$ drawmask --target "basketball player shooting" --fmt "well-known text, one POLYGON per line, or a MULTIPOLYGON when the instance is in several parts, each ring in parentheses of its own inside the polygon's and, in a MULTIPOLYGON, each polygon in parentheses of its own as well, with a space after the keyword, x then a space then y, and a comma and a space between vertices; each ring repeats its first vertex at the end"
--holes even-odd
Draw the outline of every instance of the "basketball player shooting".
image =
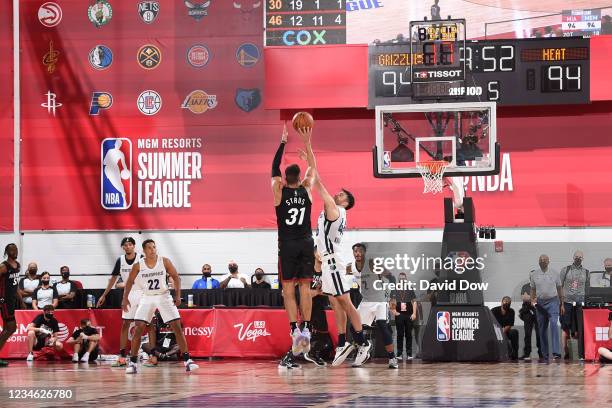
POLYGON ((181 302, 180 292, 181 281, 177 271, 169 258, 158 256, 155 242, 151 239, 147 239, 142 244, 143 251, 145 256, 134 264, 126 283, 122 304, 123 311, 127 313, 130 308, 130 292, 135 284, 142 289, 142 296, 134 314, 134 319, 136 323, 135 332, 132 340, 130 362, 125 372, 129 374, 137 374, 138 353, 140 348, 141 338, 146 325, 150 324, 157 308, 163 320, 169 324, 175 336, 183 357, 185 369, 188 373, 200 367, 191 360, 188 350, 187 343, 182 328, 179 312, 177 308, 181 302), (175 296, 173 301, 167 282, 168 275, 173 281, 175 292, 175 296))
MULTIPOLYGON (((371 343, 364 338, 360 316, 352 303, 349 295, 352 284, 352 277, 346 275, 346 264, 340 252, 343 233, 347 225, 347 211, 353 207, 355 201, 353 195, 345 189, 341 189, 334 197, 330 195, 320 179, 311 143, 312 128, 298 130, 305 147, 305 152, 300 152, 300 157, 306 160, 314 173, 315 181, 314 185, 324 203, 324 208, 318 219, 317 247, 322 263, 322 291, 329 297, 332 308, 342 310, 347 316, 351 323, 354 330, 354 339, 359 347, 353 366, 361 366, 368 359, 371 347, 371 343)), ((354 349, 355 345, 346 343, 345 336, 340 335, 335 357, 332 366, 337 366, 343 363, 346 358, 354 349)))
POLYGON ((282 285, 284 304, 290 321, 290 334, 292 338, 292 349, 280 362, 280 367, 293 368, 299 367, 292 358, 302 353, 308 353, 310 346, 310 324, 312 301, 310 294, 310 287, 314 269, 314 242, 312 237, 311 220, 311 212, 312 200, 311 190, 315 176, 311 168, 307 169, 304 179, 300 180, 300 167, 296 164, 289 165, 285 170, 285 180, 282 179, 280 166, 288 134, 285 123, 280 144, 274 157, 272 165, 272 188, 278 228, 278 237, 279 275, 282 285), (301 328, 297 326, 298 308, 295 295, 295 284, 297 280, 300 293, 300 306, 303 323, 301 328))

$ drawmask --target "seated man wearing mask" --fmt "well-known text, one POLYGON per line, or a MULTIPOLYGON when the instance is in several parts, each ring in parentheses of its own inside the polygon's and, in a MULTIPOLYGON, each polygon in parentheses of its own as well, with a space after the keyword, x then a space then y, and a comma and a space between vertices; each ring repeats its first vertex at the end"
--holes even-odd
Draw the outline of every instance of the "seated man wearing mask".
POLYGON ((63 345, 58 339, 57 334, 60 330, 58 321, 54 317, 54 312, 55 308, 51 305, 46 305, 43 309, 43 313, 35 317, 33 321, 27 326, 28 347, 29 351, 26 361, 34 361, 34 356, 33 351, 37 351, 42 349, 45 347, 52 347, 56 351, 62 351, 63 345))
POLYGON ((70 277, 70 271, 68 266, 63 266, 59 269, 63 280, 54 284, 54 288, 56 289, 58 296, 58 309, 71 309, 76 308, 75 301, 76 292, 77 288, 73 281, 69 279, 70 277))
POLYGON ((230 261, 228 267, 229 273, 223 277, 223 279, 220 284, 221 289, 230 288, 246 288, 250 287, 245 276, 238 271, 238 266, 236 262, 230 261))
POLYGON ((93 362, 98 358, 99 352, 98 343, 99 345, 100 336, 96 328, 92 327, 89 319, 85 318, 81 319, 79 329, 75 330, 71 337, 67 339, 67 344, 73 344, 74 353, 71 361, 75 363, 80 362, 86 363, 93 362))
POLYGON ((271 285, 267 282, 265 281, 264 276, 264 272, 262 268, 257 268, 254 273, 255 279, 250 286, 254 289, 271 289, 271 285))
POLYGON ((518 360, 518 346, 519 344, 518 331, 513 328, 515 320, 515 311, 510 307, 511 303, 511 298, 508 296, 503 296, 501 306, 494 307, 491 311, 495 317, 509 341, 509 352, 511 360, 518 360))

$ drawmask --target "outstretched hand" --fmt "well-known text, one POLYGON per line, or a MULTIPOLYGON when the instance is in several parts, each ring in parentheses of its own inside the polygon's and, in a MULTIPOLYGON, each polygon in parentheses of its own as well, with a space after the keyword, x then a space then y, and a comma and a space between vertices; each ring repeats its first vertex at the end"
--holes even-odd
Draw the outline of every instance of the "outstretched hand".
POLYGON ((287 126, 285 121, 284 125, 283 130, 281 137, 281 143, 287 143, 288 135, 287 126))
POLYGON ((299 159, 303 161, 307 161, 307 155, 305 151, 301 149, 298 149, 297 151, 299 159))
POLYGON ((305 128, 301 128, 297 130, 297 132, 300 136, 304 144, 306 145, 310 144, 312 135, 312 129, 311 127, 307 127, 305 128))

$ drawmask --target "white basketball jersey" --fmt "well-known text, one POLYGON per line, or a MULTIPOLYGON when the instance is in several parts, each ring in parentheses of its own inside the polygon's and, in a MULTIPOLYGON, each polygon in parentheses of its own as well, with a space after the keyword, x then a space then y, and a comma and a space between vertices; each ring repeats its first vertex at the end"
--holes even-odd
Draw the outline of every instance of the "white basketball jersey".
POLYGON ((325 216, 325 211, 322 211, 318 219, 317 244, 317 249, 322 256, 336 254, 340 251, 340 247, 344 230, 346 227, 346 211, 344 207, 337 206, 339 213, 339 217, 334 221, 327 220, 325 216))
POLYGON ((136 252, 135 257, 135 258, 132 262, 132 264, 129 264, 126 259, 126 255, 125 254, 121 256, 120 257, 120 274, 121 278, 124 283, 127 282, 130 273, 134 264, 135 263, 143 256, 137 253, 136 252))
POLYGON ((136 286, 141 288, 141 289, 145 295, 158 295, 167 293, 169 290, 167 282, 167 273, 164 265, 162 256, 158 255, 156 263, 153 268, 150 268, 146 265, 145 258, 140 258, 139 263, 140 269, 136 279, 136 286))

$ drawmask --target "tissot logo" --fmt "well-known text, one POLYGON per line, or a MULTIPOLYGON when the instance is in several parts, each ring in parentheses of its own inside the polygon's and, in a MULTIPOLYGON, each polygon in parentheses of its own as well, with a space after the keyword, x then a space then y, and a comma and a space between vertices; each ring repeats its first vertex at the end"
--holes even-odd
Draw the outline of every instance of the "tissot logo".
POLYGON ((235 324, 234 327, 238 329, 238 337, 239 341, 251 341, 255 342, 258 337, 272 336, 266 329, 266 321, 254 321, 249 323, 245 326, 243 323, 235 324))
POLYGON ((448 70, 444 71, 426 71, 428 75, 429 78, 456 78, 461 76, 461 74, 462 70, 448 70))

